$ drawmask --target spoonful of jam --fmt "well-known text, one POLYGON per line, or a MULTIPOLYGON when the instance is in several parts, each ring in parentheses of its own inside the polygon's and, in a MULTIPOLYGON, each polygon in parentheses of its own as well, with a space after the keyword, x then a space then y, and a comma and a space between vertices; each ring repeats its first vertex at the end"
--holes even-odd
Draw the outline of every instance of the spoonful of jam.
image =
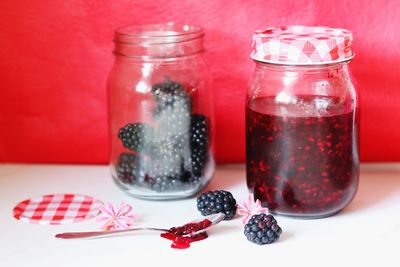
MULTIPOLYGON (((152 227, 138 227, 129 229, 108 231, 75 232, 62 233, 55 235, 56 238, 61 239, 83 239, 98 238, 114 236, 120 236, 134 231, 145 230, 149 230, 160 231, 165 232, 160 235, 163 237, 172 240, 172 238, 177 239, 181 238, 189 240, 190 239, 196 239, 200 238, 199 240, 206 238, 207 237, 206 230, 224 220, 226 214, 220 213, 214 214, 192 221, 181 226, 176 227, 172 227, 169 229, 158 228, 152 227)), ((193 240, 191 242, 195 241, 199 241, 197 240, 193 240)))

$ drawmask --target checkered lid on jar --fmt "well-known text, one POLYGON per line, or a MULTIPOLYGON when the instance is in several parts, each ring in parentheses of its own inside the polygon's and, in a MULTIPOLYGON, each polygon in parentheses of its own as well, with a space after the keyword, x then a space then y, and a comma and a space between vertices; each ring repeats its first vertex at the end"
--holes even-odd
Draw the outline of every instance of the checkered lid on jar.
POLYGON ((251 57, 255 60, 270 63, 293 65, 307 65, 326 64, 350 60, 353 56, 352 47, 352 34, 349 30, 343 29, 323 27, 297 26, 289 26, 285 27, 269 28, 255 31, 253 35, 253 39, 251 57))

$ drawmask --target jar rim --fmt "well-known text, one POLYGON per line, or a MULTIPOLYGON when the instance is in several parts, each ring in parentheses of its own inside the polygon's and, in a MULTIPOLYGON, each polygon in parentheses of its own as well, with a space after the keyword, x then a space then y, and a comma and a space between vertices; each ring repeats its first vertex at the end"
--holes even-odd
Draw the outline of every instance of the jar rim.
POLYGON ((343 63, 347 63, 351 62, 354 58, 355 57, 355 53, 353 51, 352 55, 346 58, 331 61, 319 62, 308 62, 304 63, 300 62, 286 62, 269 60, 261 59, 253 55, 249 55, 254 61, 267 64, 281 66, 306 66, 304 67, 311 66, 318 66, 333 65, 343 63))
POLYGON ((176 43, 188 41, 202 37, 204 34, 203 28, 198 25, 181 24, 172 22, 167 23, 153 24, 128 25, 120 27, 115 30, 115 35, 114 42, 130 44, 157 44, 176 43))

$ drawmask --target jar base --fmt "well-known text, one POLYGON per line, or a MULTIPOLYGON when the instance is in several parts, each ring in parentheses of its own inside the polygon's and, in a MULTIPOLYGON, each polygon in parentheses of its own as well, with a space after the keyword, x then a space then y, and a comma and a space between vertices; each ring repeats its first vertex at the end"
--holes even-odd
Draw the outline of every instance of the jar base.
POLYGON ((275 211, 270 211, 271 214, 281 216, 287 217, 295 219, 309 220, 322 219, 336 215, 341 212, 344 208, 340 209, 331 213, 319 215, 296 214, 292 214, 283 212, 275 211))
POLYGON ((203 175, 196 184, 188 185, 187 188, 183 188, 179 190, 171 191, 160 192, 152 190, 148 188, 140 186, 130 186, 121 182, 121 180, 112 172, 111 176, 112 176, 114 183, 128 195, 138 199, 159 201, 166 200, 177 200, 182 199, 189 198, 195 195, 205 188, 206 188, 212 179, 215 169, 215 160, 211 155, 209 161, 203 175))
POLYGON ((206 187, 209 183, 209 181, 204 183, 200 183, 196 186, 186 190, 180 191, 176 191, 160 193, 158 191, 155 195, 155 192, 151 190, 143 188, 129 188, 120 182, 119 179, 113 176, 113 180, 116 185, 123 191, 130 196, 140 199, 147 200, 152 200, 156 201, 163 200, 176 200, 188 198, 192 197, 206 187))

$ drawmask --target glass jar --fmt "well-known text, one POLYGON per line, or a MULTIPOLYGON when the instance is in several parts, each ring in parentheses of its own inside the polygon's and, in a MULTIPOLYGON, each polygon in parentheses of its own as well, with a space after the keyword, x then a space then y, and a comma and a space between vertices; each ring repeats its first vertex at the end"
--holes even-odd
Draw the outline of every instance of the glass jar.
POLYGON ((359 177, 359 166, 358 133, 359 125, 358 96, 350 76, 349 63, 353 56, 351 48, 352 34, 348 30, 317 27, 290 26, 292 27, 272 28, 255 32, 253 36, 253 49, 251 55, 255 62, 255 70, 251 79, 247 97, 246 110, 246 162, 247 186, 257 199, 273 213, 302 218, 318 218, 333 215, 348 205, 356 194, 359 177))
POLYGON ((211 87, 212 79, 203 58, 203 29, 198 26, 169 23, 137 26, 127 26, 115 30, 115 61, 108 79, 109 121, 110 125, 111 153, 110 163, 112 176, 117 185, 131 195, 138 198, 159 200, 185 198, 193 195, 205 187, 213 176, 215 168, 213 148, 213 101, 211 87))

